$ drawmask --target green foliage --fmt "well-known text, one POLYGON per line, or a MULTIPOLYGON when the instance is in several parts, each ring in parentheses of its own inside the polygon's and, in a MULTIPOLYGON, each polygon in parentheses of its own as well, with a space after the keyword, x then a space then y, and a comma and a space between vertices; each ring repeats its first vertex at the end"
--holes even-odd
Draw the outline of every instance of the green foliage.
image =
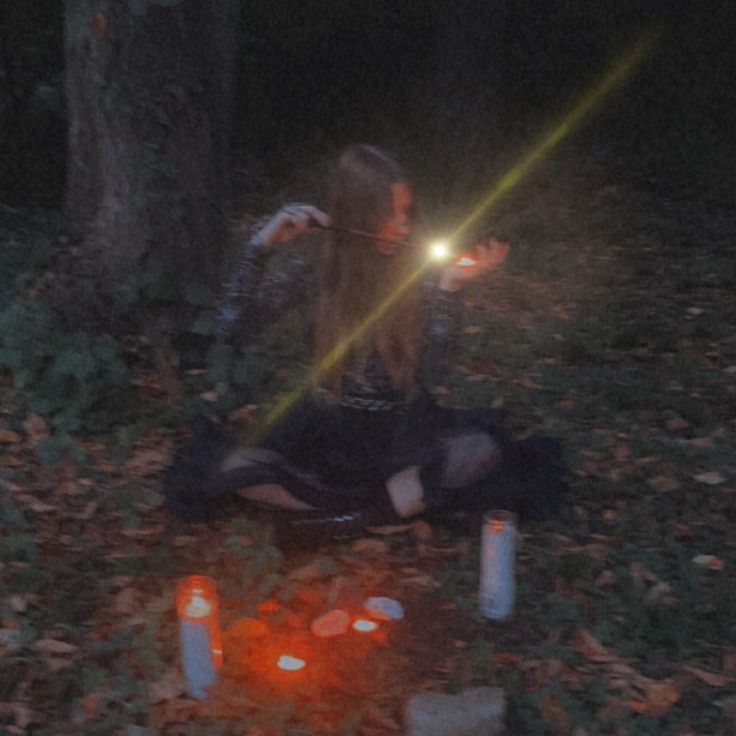
MULTIPOLYGON (((28 410, 49 417, 57 429, 63 432, 73 432, 88 426, 95 426, 100 417, 114 411, 122 411, 128 378, 127 368, 121 357, 120 345, 109 335, 94 336, 83 332, 68 333, 58 329, 51 309, 44 302, 17 300, 0 313, 0 369, 12 377, 13 384, 28 410)), ((60 448, 47 448, 51 456, 60 448)))

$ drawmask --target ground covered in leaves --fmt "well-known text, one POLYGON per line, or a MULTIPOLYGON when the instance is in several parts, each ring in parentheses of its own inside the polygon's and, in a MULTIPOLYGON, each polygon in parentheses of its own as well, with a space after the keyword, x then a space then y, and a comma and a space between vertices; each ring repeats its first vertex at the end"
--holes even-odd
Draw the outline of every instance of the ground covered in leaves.
MULTIPOLYGON (((243 515, 206 525, 185 525, 166 515, 159 493, 160 473, 188 429, 145 408, 170 401, 170 377, 139 368, 127 401, 141 407, 142 420, 110 431, 77 433, 72 445, 49 457, 43 452, 50 425, 40 413, 21 413, 12 397, 3 403, 0 431, 0 730, 9 734, 250 734, 355 734, 381 736, 402 732, 402 704, 412 694, 428 689, 452 692, 478 683, 502 686, 509 696, 508 727, 511 734, 696 736, 736 731, 736 460, 733 451, 736 428, 736 251, 724 201, 697 182, 675 182, 651 159, 632 172, 609 153, 581 147, 546 162, 496 214, 513 241, 506 269, 468 291, 463 350, 440 398, 450 405, 503 407, 515 432, 545 432, 563 439, 573 471, 570 496, 557 520, 522 526, 517 565, 518 596, 514 616, 502 624, 477 615, 478 538, 424 520, 347 544, 289 553, 272 545, 269 523, 243 515), (206 702, 186 698, 180 669, 174 595, 179 576, 207 573, 218 582, 225 653, 221 679, 206 702), (407 615, 367 635, 351 632, 327 641, 310 634, 313 617, 338 606, 355 613, 368 595, 388 595, 403 602, 407 615), (308 666, 300 672, 281 672, 272 663, 278 653, 302 654, 308 666)), ((281 355, 273 354, 271 393, 248 401, 236 419, 253 423, 298 377, 281 355)), ((181 389, 209 402, 217 397, 198 371, 180 372, 181 389)), ((20 229, 5 240, 6 254, 34 235, 20 229)))

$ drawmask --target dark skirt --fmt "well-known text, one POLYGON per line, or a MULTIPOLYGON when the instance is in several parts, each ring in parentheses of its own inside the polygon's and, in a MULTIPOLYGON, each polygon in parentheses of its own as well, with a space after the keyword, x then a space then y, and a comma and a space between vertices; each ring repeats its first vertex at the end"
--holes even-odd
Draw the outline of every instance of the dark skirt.
POLYGON ((235 443, 222 426, 201 417, 194 422, 191 442, 177 457, 163 482, 167 503, 179 515, 190 520, 211 518, 223 499, 248 486, 279 484, 296 498, 316 508, 332 511, 349 511, 370 507, 385 491, 385 481, 395 473, 410 466, 429 467, 441 461, 442 441, 450 435, 484 431, 492 436, 500 448, 503 459, 500 469, 464 494, 450 494, 437 487, 425 487, 425 503, 433 509, 449 506, 504 507, 523 512, 522 505, 530 506, 529 499, 541 494, 545 499, 545 511, 525 515, 543 518, 556 511, 565 482, 559 443, 544 437, 521 443, 512 441, 502 426, 502 414, 494 410, 470 410, 441 407, 427 394, 408 406, 387 411, 373 411, 342 406, 323 406, 307 398, 284 417, 256 448, 240 453, 243 463, 228 461, 235 443))

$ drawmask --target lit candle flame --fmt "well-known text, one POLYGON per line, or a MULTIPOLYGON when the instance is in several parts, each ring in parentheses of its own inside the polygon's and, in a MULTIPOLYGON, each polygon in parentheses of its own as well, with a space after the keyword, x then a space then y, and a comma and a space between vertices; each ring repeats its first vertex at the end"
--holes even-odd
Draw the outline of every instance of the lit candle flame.
POLYGON ((281 669, 289 671, 295 671, 304 668, 306 664, 304 660, 287 655, 281 655, 278 661, 277 666, 281 669))
POLYGON ((378 624, 376 622, 365 619, 358 619, 353 623, 352 627, 354 630, 362 633, 366 633, 374 631, 378 628, 378 624))
POLYGON ((449 255, 449 248, 446 242, 442 241, 437 241, 430 246, 430 253, 433 258, 437 260, 445 260, 449 255))
POLYGON ((184 608, 184 614, 193 618, 203 618, 208 616, 212 609, 212 605, 201 596, 201 591, 194 591, 190 600, 184 608))

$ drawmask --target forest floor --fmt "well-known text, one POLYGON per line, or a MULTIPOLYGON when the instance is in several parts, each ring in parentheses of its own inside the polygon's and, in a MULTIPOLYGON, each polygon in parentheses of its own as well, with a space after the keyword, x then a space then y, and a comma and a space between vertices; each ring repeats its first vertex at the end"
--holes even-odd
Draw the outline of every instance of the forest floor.
MULTIPOLYGON (((573 473, 571 490, 558 519, 522 525, 516 568, 518 588, 514 615, 506 622, 485 621, 478 613, 479 540, 420 520, 405 528, 307 552, 286 552, 272 545, 269 523, 243 516, 204 525, 185 525, 166 514, 159 491, 161 474, 187 427, 157 426, 154 415, 124 442, 122 433, 76 437, 75 453, 54 464, 39 462, 36 449, 49 428, 41 416, 17 417, 17 408, 4 402, 0 438, 0 731, 10 734, 245 735, 352 734, 379 736, 402 733, 402 706, 410 695, 426 690, 454 692, 473 685, 501 686, 507 692, 509 734, 692 736, 733 734, 736 729, 736 372, 736 250, 726 202, 694 181, 683 189, 652 158, 637 171, 580 146, 545 162, 498 215, 513 239, 506 268, 467 292, 463 349, 440 399, 448 405, 503 407, 515 433, 538 432, 562 438, 573 473), (210 574, 218 584, 225 656, 221 678, 206 702, 187 699, 180 667, 175 580, 193 573, 210 574), (318 640, 308 632, 312 619, 338 602, 355 603, 370 595, 389 595, 405 604, 405 618, 381 624, 377 633, 318 640), (279 653, 301 654, 308 665, 301 672, 285 673, 274 666, 279 653)), ((296 378, 282 355, 274 354, 271 392, 239 414, 247 424, 268 409, 296 378)), ((139 372, 130 401, 143 408, 162 399, 161 379, 153 369, 139 372)))

